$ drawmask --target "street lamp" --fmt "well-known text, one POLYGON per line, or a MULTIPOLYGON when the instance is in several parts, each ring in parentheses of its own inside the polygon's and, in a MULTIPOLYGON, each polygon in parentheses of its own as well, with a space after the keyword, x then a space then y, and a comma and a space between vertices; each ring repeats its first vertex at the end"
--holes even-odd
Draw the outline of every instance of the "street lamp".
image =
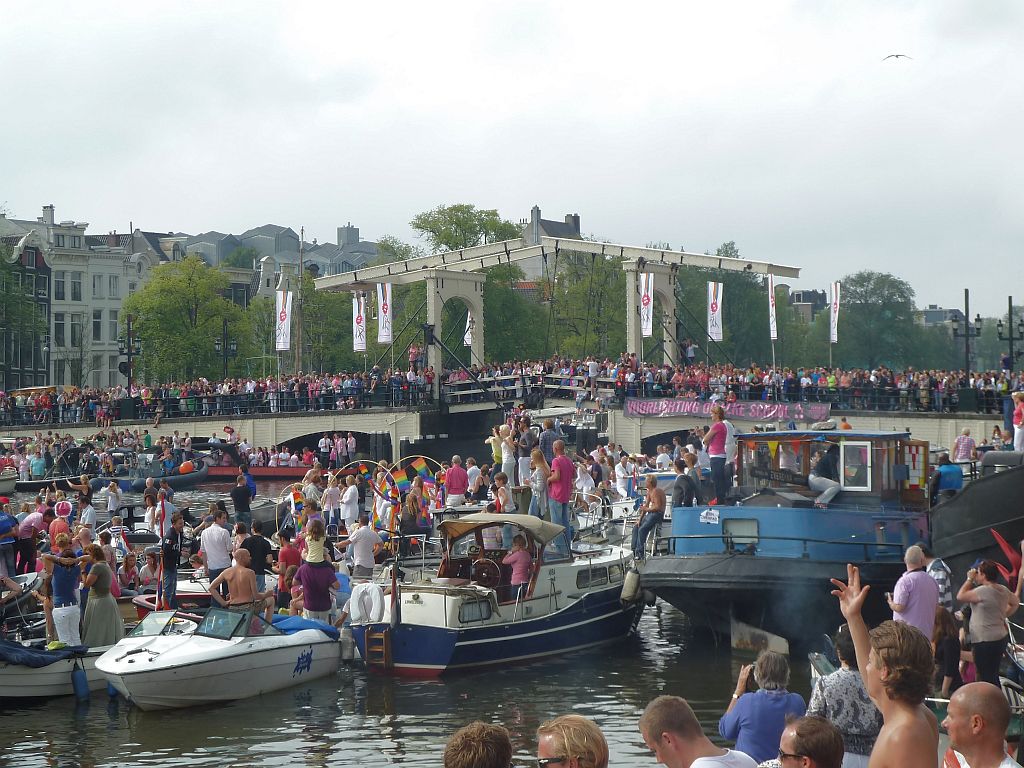
POLYGON ((41 348, 41 352, 43 356, 44 368, 45 372, 43 384, 49 384, 49 365, 50 343, 50 337, 48 334, 44 336, 43 344, 41 348))
POLYGON ((1024 340, 1024 317, 1018 317, 1015 333, 1013 321, 1013 306, 1012 295, 1008 299, 1007 329, 1000 317, 997 323, 997 332, 999 340, 1009 342, 1009 351, 1010 367, 1012 368, 1017 360, 1021 355, 1023 351, 1014 352, 1014 342, 1024 340))
POLYGON ((214 345, 215 353, 222 355, 223 369, 223 380, 226 380, 228 376, 228 360, 237 356, 238 352, 238 348, 237 341, 233 339, 228 340, 228 320, 224 317, 222 329, 222 337, 215 340, 214 345))
POLYGON ((971 369, 970 340, 973 338, 978 338, 981 334, 983 320, 978 313, 972 324, 969 320, 969 289, 965 289, 965 305, 964 316, 965 320, 964 327, 961 328, 959 318, 954 317, 951 323, 954 338, 961 337, 965 339, 965 372, 969 373, 971 369))
POLYGON ((141 355, 142 349, 141 339, 133 334, 133 317, 129 314, 126 318, 126 334, 117 339, 119 354, 126 357, 126 363, 118 368, 128 379, 128 397, 132 397, 132 388, 134 369, 133 361, 134 357, 141 355))

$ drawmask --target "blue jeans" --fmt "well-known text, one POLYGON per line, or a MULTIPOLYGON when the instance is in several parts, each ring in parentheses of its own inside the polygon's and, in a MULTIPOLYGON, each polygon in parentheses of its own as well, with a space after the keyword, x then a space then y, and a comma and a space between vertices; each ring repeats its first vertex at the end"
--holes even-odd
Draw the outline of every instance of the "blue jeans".
POLYGON ((632 549, 634 554, 634 558, 638 560, 644 559, 644 552, 645 544, 650 533, 654 529, 662 522, 664 518, 663 514, 646 513, 639 525, 634 527, 632 537, 632 549))
POLYGON ((162 588, 163 600, 166 605, 173 609, 177 609, 178 605, 176 596, 177 578, 177 570, 164 570, 162 580, 162 588))
POLYGON ((544 519, 548 516, 548 498, 546 494, 541 494, 540 496, 532 494, 528 514, 534 516, 544 519))
POLYGON ((256 585, 258 591, 262 592, 266 591, 266 574, 256 574, 256 585))
MULTIPOLYGON (((209 578, 211 584, 227 568, 210 568, 208 571, 209 578)), ((227 583, 222 583, 219 588, 221 594, 224 598, 228 598, 227 583)))
POLYGON ((574 534, 569 517, 568 502, 558 502, 549 498, 548 507, 552 522, 565 527, 570 541, 572 540, 574 534))

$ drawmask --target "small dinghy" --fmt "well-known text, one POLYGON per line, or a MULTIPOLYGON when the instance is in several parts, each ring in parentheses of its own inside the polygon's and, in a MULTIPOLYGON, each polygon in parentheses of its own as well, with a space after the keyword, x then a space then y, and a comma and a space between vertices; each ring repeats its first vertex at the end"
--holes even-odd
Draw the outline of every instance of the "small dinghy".
POLYGON ((333 673, 338 669, 341 651, 338 630, 329 625, 294 617, 279 617, 272 625, 251 610, 243 611, 214 607, 208 610, 193 633, 186 637, 127 637, 97 660, 96 666, 125 698, 143 710, 160 710, 242 699, 298 685, 333 673))

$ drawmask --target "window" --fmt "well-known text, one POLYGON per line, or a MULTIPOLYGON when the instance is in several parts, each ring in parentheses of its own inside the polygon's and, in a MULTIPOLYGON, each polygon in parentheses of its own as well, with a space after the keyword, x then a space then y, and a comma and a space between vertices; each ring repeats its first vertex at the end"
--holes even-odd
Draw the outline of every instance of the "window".
POLYGON ((108 290, 108 297, 114 299, 120 298, 119 281, 119 275, 109 275, 108 290))
POLYGON ((116 310, 109 310, 109 334, 108 339, 111 341, 115 341, 118 337, 119 332, 118 311, 116 310))
POLYGON ((840 445, 840 462, 841 466, 840 479, 841 486, 844 490, 863 491, 871 491, 872 485, 870 458, 870 442, 859 442, 843 441, 840 445))
POLYGON ((602 567, 588 569, 581 569, 577 574, 577 588, 585 588, 604 585, 608 583, 608 572, 606 568, 602 567))
POLYGON ((485 621, 491 618, 491 606, 489 601, 468 599, 460 605, 459 616, 460 623, 465 623, 477 621, 485 621))
POLYGON ((71 272, 71 301, 82 301, 82 282, 83 272, 71 272))
POLYGON ((129 282, 128 287, 129 294, 133 294, 136 290, 137 286, 137 282, 129 282))
POLYGON ((36 275, 36 298, 45 299, 48 295, 49 291, 48 278, 44 275, 36 275))
POLYGON ((102 342, 102 330, 103 310, 98 310, 93 310, 92 319, 92 340, 96 342, 102 342))
POLYGON ((65 341, 65 313, 54 313, 54 345, 57 347, 62 347, 66 346, 65 341))
MULTIPOLYGON (((81 347, 83 340, 83 335, 84 315, 80 313, 75 313, 70 315, 71 320, 70 327, 70 346, 76 348, 81 347)), ((76 381, 71 383, 78 384, 76 376, 76 381)))
POLYGON ((92 378, 92 387, 99 389, 101 386, 101 370, 103 363, 103 356, 101 355, 95 354, 91 356, 92 370, 91 369, 92 378))
POLYGON ((104 298, 104 275, 92 275, 92 299, 104 298))
POLYGON ((608 567, 610 583, 622 583, 624 580, 624 570, 622 564, 614 564, 608 567))
POLYGON ((108 387, 115 387, 119 382, 119 373, 118 369, 119 357, 116 355, 110 355, 108 358, 108 387))
POLYGON ((759 524, 757 519, 742 519, 728 518, 722 520, 723 537, 729 550, 742 549, 752 546, 756 547, 759 542, 759 524))
POLYGON ((70 248, 82 248, 82 240, 81 236, 75 235, 70 236, 70 248))
POLYGON ((65 361, 61 359, 55 359, 53 362, 53 383, 56 385, 61 385, 65 384, 65 374, 66 368, 65 361))
POLYGON ((55 247, 65 247, 65 235, 61 234, 55 234, 54 237, 54 243, 55 247))

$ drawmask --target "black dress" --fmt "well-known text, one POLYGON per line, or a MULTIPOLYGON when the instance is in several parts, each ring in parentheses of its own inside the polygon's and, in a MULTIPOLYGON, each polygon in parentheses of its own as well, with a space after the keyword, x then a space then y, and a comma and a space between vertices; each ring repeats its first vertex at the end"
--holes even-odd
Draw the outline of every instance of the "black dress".
POLYGON ((935 662, 936 666, 935 689, 936 694, 941 692, 943 678, 952 677, 949 694, 951 694, 964 684, 959 669, 961 646, 958 638, 954 636, 945 638, 938 643, 935 650, 935 662))

